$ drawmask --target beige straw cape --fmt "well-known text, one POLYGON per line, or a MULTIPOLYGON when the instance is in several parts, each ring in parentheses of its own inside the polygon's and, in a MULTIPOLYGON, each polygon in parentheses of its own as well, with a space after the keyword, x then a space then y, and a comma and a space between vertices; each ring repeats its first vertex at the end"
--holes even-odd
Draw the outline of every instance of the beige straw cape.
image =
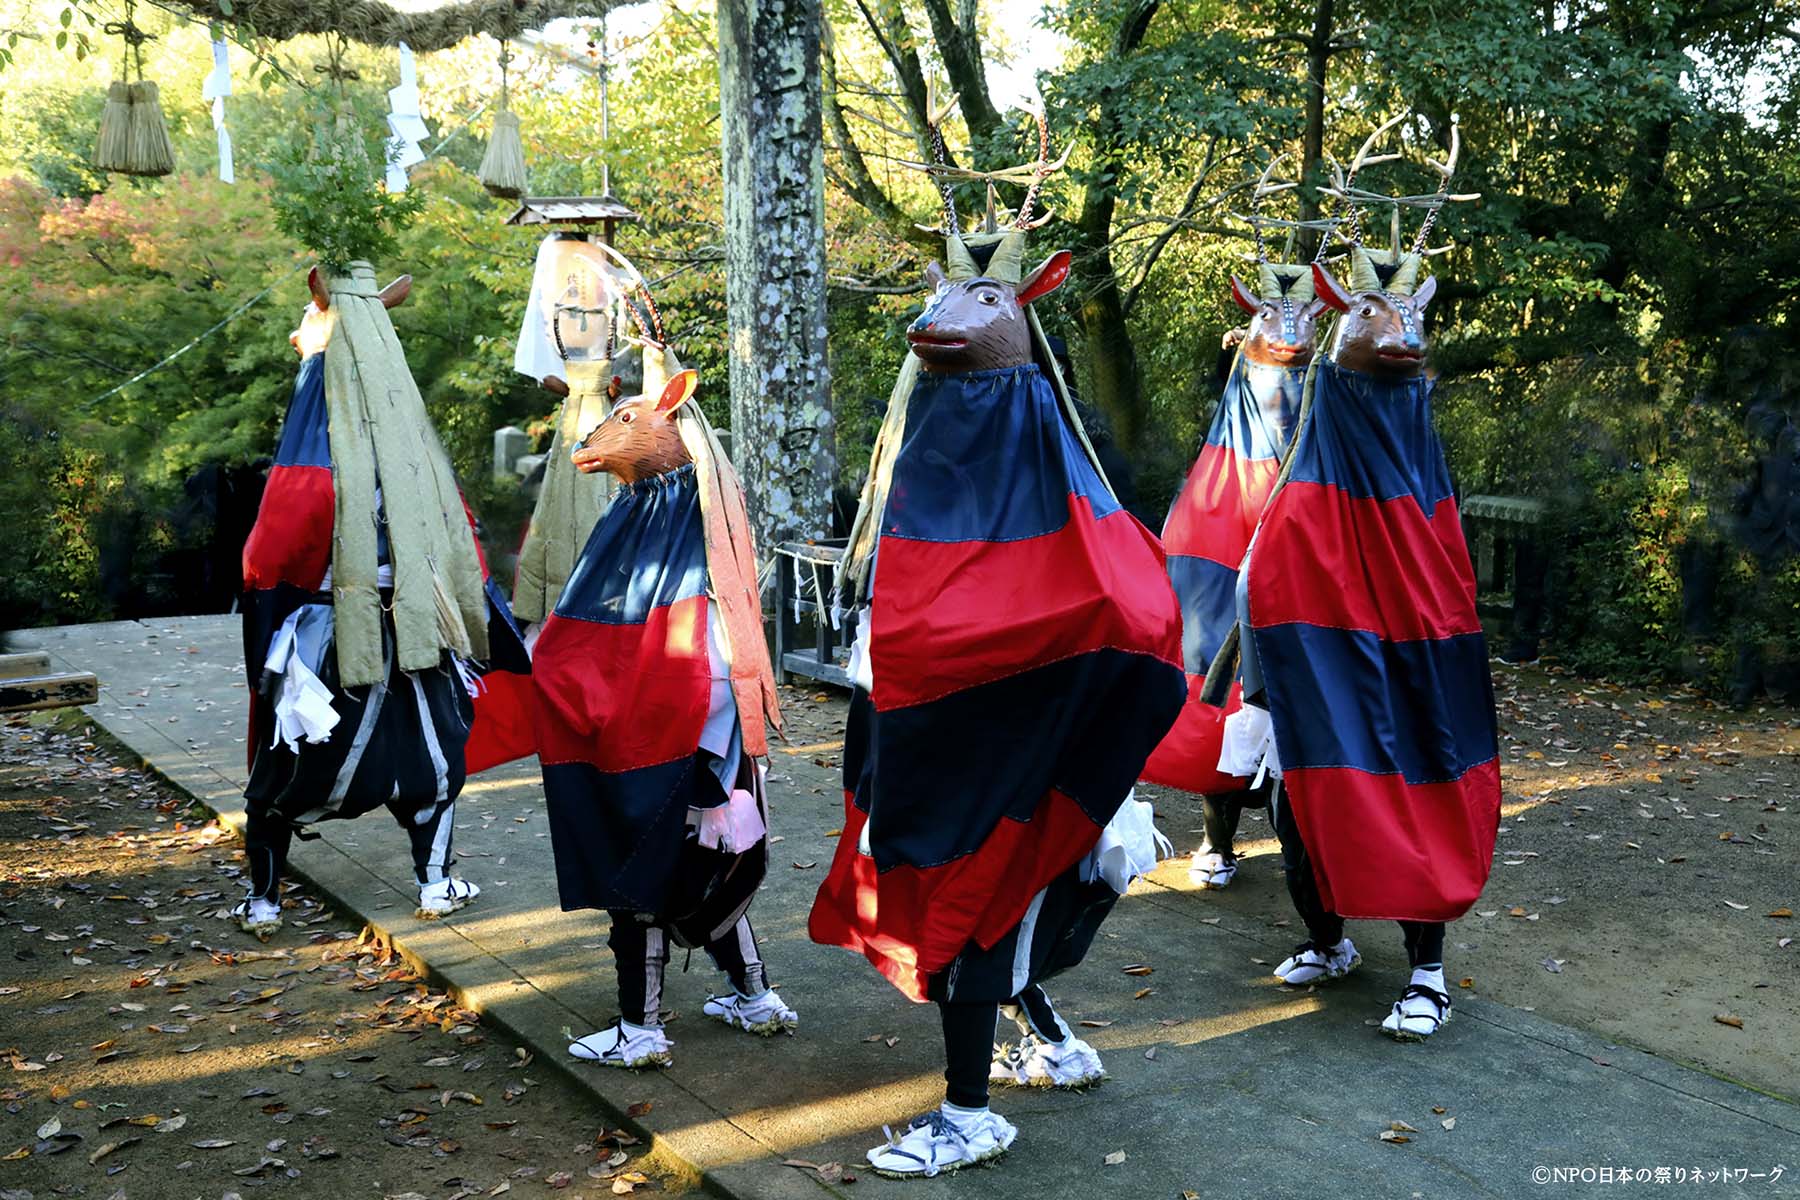
POLYGON ((380 488, 394 580, 392 610, 398 667, 409 672, 438 667, 446 650, 465 658, 487 657, 485 585, 471 524, 446 453, 428 417, 368 262, 352 262, 347 276, 330 276, 327 285, 334 324, 325 351, 325 389, 336 505, 332 561, 332 586, 340 683, 349 688, 384 681, 381 617, 383 602, 377 586, 377 484, 380 488))

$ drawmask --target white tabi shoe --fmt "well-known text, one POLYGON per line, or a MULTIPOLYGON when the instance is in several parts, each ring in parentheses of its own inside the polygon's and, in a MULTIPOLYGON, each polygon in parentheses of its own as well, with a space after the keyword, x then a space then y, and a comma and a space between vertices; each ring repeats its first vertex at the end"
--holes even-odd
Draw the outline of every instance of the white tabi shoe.
POLYGON ((1107 1077, 1100 1058, 1092 1046, 1079 1038, 1072 1036, 1062 1043, 1051 1043, 1029 1033, 1015 1046, 998 1046, 990 1070, 990 1082, 1008 1086, 1028 1086, 1080 1091, 1097 1085, 1107 1077))
POLYGON ((419 903, 415 913, 416 918, 422 920, 436 920, 462 909, 475 900, 482 893, 479 886, 466 880, 446 876, 443 880, 420 886, 419 903))
POLYGON ((633 1025, 620 1020, 613 1026, 569 1043, 568 1052, 579 1060, 599 1063, 603 1065, 635 1070, 672 1065, 672 1043, 662 1027, 649 1027, 633 1025))
POLYGON ((747 997, 735 992, 709 997, 703 1006, 703 1013, 734 1028, 765 1037, 796 1029, 799 1021, 797 1013, 785 1004, 774 989, 769 989, 754 997, 747 997))
POLYGON ((1203 848, 1195 851, 1191 859, 1188 875, 1191 883, 1200 890, 1222 890, 1230 885, 1238 869, 1236 858, 1229 859, 1209 849, 1203 848))
POLYGON ((1275 968, 1274 975, 1284 984, 1290 986, 1304 986, 1328 982, 1344 977, 1361 965, 1362 959, 1350 939, 1346 937, 1324 952, 1317 949, 1311 941, 1301 943, 1292 955, 1275 968))
POLYGON ((241 930, 265 941, 281 929, 283 923, 279 903, 263 898, 248 897, 230 910, 229 916, 234 919, 241 930))
POLYGON ((991 1110, 960 1124, 939 1109, 916 1118, 898 1138, 884 1125, 888 1142, 869 1151, 866 1156, 871 1168, 878 1174, 893 1179, 927 1178, 996 1159, 1008 1150, 1018 1135, 1016 1127, 991 1110))
POLYGON ((1381 1024, 1382 1032, 1400 1042, 1423 1042, 1449 1022, 1452 1015, 1451 998, 1442 987, 1443 979, 1441 974, 1430 975, 1416 971, 1413 978, 1381 1024))

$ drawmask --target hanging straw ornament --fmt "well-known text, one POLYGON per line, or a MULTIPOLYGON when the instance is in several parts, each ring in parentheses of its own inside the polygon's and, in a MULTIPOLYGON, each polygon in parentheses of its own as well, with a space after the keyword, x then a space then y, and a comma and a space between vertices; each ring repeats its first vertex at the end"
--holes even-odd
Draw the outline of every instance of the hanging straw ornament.
POLYGON ((501 69, 501 87, 499 101, 488 146, 478 172, 478 179, 490 194, 503 199, 518 199, 525 195, 527 187, 526 169, 518 116, 508 107, 508 67, 512 57, 509 42, 503 39, 498 61, 501 69))
POLYGON ((97 169, 144 177, 165 176, 174 170, 173 153, 156 83, 142 79, 142 44, 154 37, 137 26, 133 19, 135 0, 126 0, 124 21, 105 24, 104 31, 121 37, 126 46, 126 61, 121 72, 126 78, 110 83, 93 160, 97 169))

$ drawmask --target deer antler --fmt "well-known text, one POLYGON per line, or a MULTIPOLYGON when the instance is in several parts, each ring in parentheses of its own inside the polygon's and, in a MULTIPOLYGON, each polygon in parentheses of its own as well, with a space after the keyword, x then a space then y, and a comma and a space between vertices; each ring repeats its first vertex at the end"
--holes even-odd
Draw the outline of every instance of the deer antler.
POLYGON ((1421 255, 1425 252, 1427 239, 1444 204, 1450 199, 1449 186, 1454 174, 1460 151, 1460 123, 1453 114, 1451 126, 1449 151, 1446 159, 1441 163, 1428 157, 1425 161, 1441 175, 1440 186, 1434 200, 1427 208, 1425 216, 1412 245, 1412 253, 1421 255))
POLYGON ((1049 136, 1047 122, 1040 104, 1020 105, 1035 121, 1039 136, 1038 161, 989 171, 972 170, 949 165, 939 123, 954 107, 956 97, 953 93, 950 100, 940 107, 928 100, 927 127, 936 161, 930 164, 898 159, 900 165, 924 172, 933 180, 942 195, 945 213, 944 232, 954 234, 960 232, 952 195, 953 185, 967 182, 1004 183, 1025 187, 1027 191, 1012 224, 1015 229, 1033 228, 1049 219, 1049 214, 1034 222, 1030 216, 1043 180, 1063 169, 1073 148, 1068 146, 1054 162, 1049 160, 1049 136))
POLYGON ((1277 166, 1290 155, 1286 150, 1275 153, 1259 175, 1251 190, 1249 210, 1247 215, 1233 214, 1251 226, 1255 238, 1256 252, 1255 259, 1259 264, 1269 262, 1264 231, 1266 226, 1292 227, 1294 223, 1262 217, 1261 205, 1266 198, 1298 187, 1298 183, 1287 181, 1271 184, 1270 180, 1277 166))
MULTIPOLYGON (((1354 186, 1356 176, 1365 167, 1395 160, 1401 156, 1397 153, 1375 155, 1371 153, 1381 138, 1405 119, 1403 114, 1388 120, 1371 133, 1354 156, 1346 172, 1332 159, 1332 184, 1319 188, 1322 193, 1335 199, 1344 211, 1343 221, 1349 225, 1349 235, 1338 232, 1351 246, 1360 246, 1362 235, 1360 225, 1361 211, 1356 199, 1385 199, 1372 193, 1359 193, 1354 186)), ((1327 238, 1322 238, 1318 257, 1322 257, 1327 238)))

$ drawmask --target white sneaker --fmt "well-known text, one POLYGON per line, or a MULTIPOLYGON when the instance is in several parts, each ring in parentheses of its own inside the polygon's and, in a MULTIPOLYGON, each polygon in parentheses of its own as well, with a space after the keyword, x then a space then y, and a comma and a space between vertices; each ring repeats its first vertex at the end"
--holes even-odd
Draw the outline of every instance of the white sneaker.
POLYGON ((1300 944, 1292 955, 1275 968, 1274 974, 1284 985, 1301 986, 1327 982, 1344 977, 1360 966, 1362 959, 1349 938, 1345 937, 1327 951, 1321 952, 1310 941, 1300 944))
POLYGON ((1229 886, 1237 872, 1238 866, 1236 858, 1229 859, 1203 846, 1193 854, 1188 872, 1191 883, 1201 890, 1221 890, 1229 886))
POLYGON ((1450 1021, 1452 1014, 1451 998, 1443 988, 1443 974, 1415 971, 1411 981, 1382 1023, 1383 1032, 1400 1042, 1423 1042, 1450 1021))
POLYGON ((992 1160, 1005 1153, 1017 1137, 1017 1128, 991 1110, 960 1125, 940 1109, 920 1116, 898 1138, 884 1125, 888 1142, 867 1152, 867 1160, 876 1174, 895 1179, 934 1177, 942 1173, 992 1160))
POLYGON ((726 995, 709 997, 703 1006, 703 1013, 732 1027, 765 1037, 797 1028, 798 1014, 784 1003, 773 988, 755 997, 746 997, 734 991, 726 995))
POLYGON ((478 885, 462 879, 447 877, 439 881, 420 886, 419 903, 415 913, 416 918, 423 920, 436 920, 464 908, 480 895, 481 890, 478 885))
POLYGON ((1015 1046, 997 1046, 990 1068, 990 1081, 1007 1086, 1027 1086, 1076 1090, 1084 1090, 1103 1081, 1106 1075, 1099 1056, 1091 1045, 1073 1035, 1061 1044, 1047 1042, 1033 1034, 1028 1034, 1015 1046))
POLYGON ((229 916, 235 920, 241 930, 265 941, 282 927, 281 907, 278 902, 262 898, 248 897, 230 910, 229 916))
POLYGON ((633 1025, 620 1020, 613 1026, 569 1043, 568 1052, 575 1058, 604 1065, 636 1070, 648 1067, 666 1067, 672 1065, 672 1044, 662 1027, 649 1027, 633 1025))

